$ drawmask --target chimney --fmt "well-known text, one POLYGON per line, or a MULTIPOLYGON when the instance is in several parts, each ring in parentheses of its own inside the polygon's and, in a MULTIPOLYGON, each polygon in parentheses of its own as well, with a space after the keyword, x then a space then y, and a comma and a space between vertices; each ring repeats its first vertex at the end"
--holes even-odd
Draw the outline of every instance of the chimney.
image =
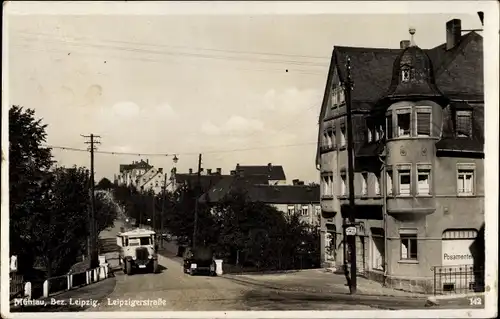
POLYGON ((149 164, 149 159, 146 159, 146 163, 149 164))
POLYGON ((240 168, 240 164, 238 163, 237 163, 236 168, 237 172, 240 168))
POLYGON ((236 175, 236 171, 235 170, 231 170, 230 172, 230 176, 231 174, 232 176, 236 175))
POLYGON ((293 185, 299 185, 299 181, 300 183, 299 179, 295 179, 293 180, 292 181, 293 185))
POLYGON ((189 174, 192 174, 193 173, 193 169, 191 168, 189 168, 189 174))
POLYGON ((272 163, 268 163, 268 168, 270 172, 272 169, 272 163))
POLYGON ((411 43, 410 40, 404 40, 400 41, 400 49, 404 50, 405 49, 409 47, 411 43))
POLYGON ((457 46, 460 41, 462 28, 461 27, 461 20, 459 19, 455 19, 448 21, 446 24, 446 50, 450 50, 457 46))
POLYGON ((207 169, 207 175, 211 175, 212 173, 212 169, 207 169))
POLYGON ((217 170, 216 168, 217 174, 222 175, 222 171, 221 168, 217 168, 217 170))
POLYGON ((158 173, 163 173, 163 168, 158 168, 158 173))
POLYGON ((304 185, 304 181, 298 181, 298 185, 303 186, 304 185))

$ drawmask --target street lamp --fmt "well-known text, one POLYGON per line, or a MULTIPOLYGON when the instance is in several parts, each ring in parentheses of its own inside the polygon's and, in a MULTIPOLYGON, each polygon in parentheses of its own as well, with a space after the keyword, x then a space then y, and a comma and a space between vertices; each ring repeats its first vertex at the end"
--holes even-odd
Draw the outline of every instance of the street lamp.
POLYGON ((178 161, 178 157, 175 155, 174 154, 173 161, 175 165, 178 161))

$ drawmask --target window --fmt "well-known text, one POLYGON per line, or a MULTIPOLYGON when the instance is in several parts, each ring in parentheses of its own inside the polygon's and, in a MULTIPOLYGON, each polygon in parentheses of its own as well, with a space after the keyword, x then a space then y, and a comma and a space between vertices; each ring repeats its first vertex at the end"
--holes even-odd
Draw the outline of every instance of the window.
POLYGON ((362 195, 364 196, 368 195, 368 177, 367 173, 362 173, 362 195))
POLYGON ((327 139, 329 139, 328 132, 325 132, 323 135, 323 141, 322 146, 325 148, 327 148, 329 144, 329 140, 327 139))
POLYGON ((345 102, 345 98, 344 91, 342 88, 343 87, 340 87, 338 93, 338 104, 341 104, 345 102))
POLYGON ((393 127, 392 118, 392 114, 390 114, 386 116, 386 130, 387 128, 386 134, 388 139, 393 138, 393 127))
POLYGON ((371 128, 367 128, 367 141, 368 143, 372 142, 372 130, 371 128))
POLYGON ((409 232, 400 232, 401 248, 401 260, 417 260, 418 258, 418 248, 417 237, 416 230, 415 233, 411 233, 411 229, 409 232))
POLYGON ((346 196, 347 194, 346 176, 347 175, 343 174, 341 176, 340 194, 342 196, 346 196))
POLYGON ((411 170, 409 169, 400 169, 398 173, 399 177, 399 190, 398 194, 401 195, 410 195, 411 185, 411 170))
POLYGON ((308 206, 304 206, 306 205, 302 206, 301 213, 302 216, 308 216, 309 214, 308 206))
POLYGON ((386 183, 387 195, 392 195, 393 193, 393 173, 390 169, 388 172, 387 170, 387 179, 386 183))
POLYGON ((293 205, 289 205, 287 211, 289 215, 293 215, 295 211, 295 207, 293 205))
POLYGON ((340 134, 340 147, 344 147, 346 144, 346 135, 345 137, 346 130, 345 126, 342 126, 340 132, 341 136, 340 134))
POLYGON ((460 137, 471 137, 472 133, 472 112, 470 111, 457 111, 456 118, 456 128, 457 136, 460 137))
POLYGON ((418 177, 417 194, 420 195, 430 195, 430 169, 426 168, 418 168, 418 173, 417 171, 418 177))
POLYGON ((321 206, 317 205, 316 207, 315 205, 315 212, 318 217, 321 217, 321 206))
POLYGON ((401 70, 401 82, 405 83, 410 81, 410 69, 407 67, 403 67, 401 70))
POLYGON ((375 193, 376 195, 380 195, 381 194, 380 181, 380 174, 375 174, 375 193))
POLYGON ((322 196, 326 196, 327 197, 332 196, 334 195, 333 186, 333 175, 329 174, 330 175, 324 175, 322 179, 322 196))
POLYGON ((408 113, 401 113, 397 114, 397 122, 398 136, 401 137, 410 136, 411 128, 411 115, 408 111, 408 113))
POLYGON ((458 195, 473 195, 474 170, 472 169, 458 169, 458 195))
POLYGON ((376 129, 375 127, 374 134, 374 141, 378 141, 380 138, 380 133, 382 130, 382 128, 381 127, 377 127, 376 129))
POLYGON ((430 136, 431 132, 431 114, 430 112, 418 111, 417 114, 417 135, 420 136, 430 136))
POLYGON ((333 129, 329 131, 329 136, 331 144, 331 147, 335 147, 336 145, 336 139, 335 130, 333 127, 333 129))

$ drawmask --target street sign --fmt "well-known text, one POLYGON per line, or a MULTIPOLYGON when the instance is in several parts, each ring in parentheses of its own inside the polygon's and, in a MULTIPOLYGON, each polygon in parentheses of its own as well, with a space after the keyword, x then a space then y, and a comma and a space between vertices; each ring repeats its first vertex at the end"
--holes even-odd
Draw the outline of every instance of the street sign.
POLYGON ((346 228, 346 235, 349 236, 355 236, 356 234, 356 228, 355 226, 351 226, 346 228))

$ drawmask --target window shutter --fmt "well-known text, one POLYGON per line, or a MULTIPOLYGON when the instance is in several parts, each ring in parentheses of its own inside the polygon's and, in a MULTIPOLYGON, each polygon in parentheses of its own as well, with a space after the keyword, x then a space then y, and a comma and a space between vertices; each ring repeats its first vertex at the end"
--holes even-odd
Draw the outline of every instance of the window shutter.
POLYGON ((468 111, 458 111, 456 117, 456 127, 457 135, 460 136, 470 137, 471 136, 472 128, 472 112, 468 111))
POLYGON ((431 114, 429 113, 417 113, 417 134, 420 135, 430 135, 430 128, 431 114))

